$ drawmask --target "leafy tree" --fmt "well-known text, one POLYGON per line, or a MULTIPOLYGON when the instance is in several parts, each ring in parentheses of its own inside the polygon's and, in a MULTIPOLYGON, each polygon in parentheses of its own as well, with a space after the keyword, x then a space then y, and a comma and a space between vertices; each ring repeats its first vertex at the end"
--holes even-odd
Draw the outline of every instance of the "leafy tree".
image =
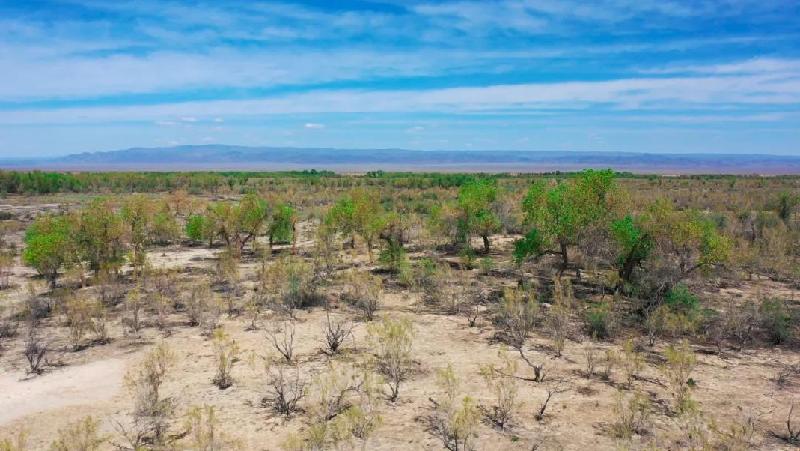
POLYGON ((186 235, 190 240, 199 242, 200 241, 208 240, 209 244, 209 247, 213 245, 214 231, 214 225, 211 219, 207 216, 197 214, 193 214, 186 220, 185 231, 186 235))
POLYGON ((291 242, 294 250, 296 243, 296 227, 298 219, 295 209, 289 203, 281 203, 274 209, 268 229, 268 233, 270 249, 275 242, 291 242))
POLYGON ((360 188, 352 191, 349 195, 338 200, 334 206, 330 209, 325 221, 332 225, 343 235, 351 237, 351 246, 355 249, 355 234, 359 235, 365 241, 370 260, 373 260, 372 249, 376 240, 385 226, 383 210, 377 192, 367 190, 360 188))
POLYGON ((121 209, 120 213, 125 225, 128 229, 128 237, 131 248, 131 263, 136 268, 142 268, 145 262, 145 248, 148 243, 151 231, 154 212, 153 200, 143 195, 135 195, 127 198, 121 209))
POLYGON ((26 246, 21 256, 25 264, 32 267, 49 281, 51 287, 55 287, 57 278, 60 270, 65 269, 77 261, 75 235, 75 222, 73 217, 65 215, 45 215, 40 217, 27 229, 24 240, 26 246))
POLYGON ((482 238, 485 252, 489 253, 490 247, 489 236, 499 230, 501 226, 500 221, 496 214, 492 211, 492 207, 497 197, 497 191, 496 182, 492 179, 481 179, 463 185, 459 191, 458 204, 462 216, 458 219, 458 242, 469 244, 471 235, 475 234, 482 238))
POLYGON ((269 217, 269 209, 265 200, 252 193, 245 195, 238 203, 226 202, 220 202, 209 205, 209 218, 214 222, 215 234, 223 239, 230 250, 240 255, 248 243, 261 234, 269 217))
POLYGON ((537 181, 532 185, 523 201, 523 208, 527 224, 538 230, 541 235, 543 246, 538 248, 529 246, 530 251, 537 251, 536 256, 546 253, 560 255, 562 260, 560 271, 563 272, 569 265, 569 246, 576 245, 584 232, 590 227, 598 224, 608 217, 611 207, 610 203, 612 191, 616 189, 614 173, 610 170, 599 171, 590 169, 582 172, 574 178, 549 187, 542 181, 537 181), (557 250, 547 248, 554 245, 557 250))
POLYGON ((84 207, 79 214, 79 225, 76 235, 82 259, 89 263, 89 268, 97 272, 104 270, 116 270, 123 263, 126 245, 125 240, 126 231, 124 218, 115 211, 110 200, 103 198, 96 198, 84 207))
POLYGON ((621 284, 628 283, 632 281, 634 270, 642 264, 647 259, 651 252, 654 243, 648 232, 644 230, 639 220, 635 219, 632 215, 626 215, 624 218, 616 220, 611 223, 611 232, 618 249, 617 261, 618 272, 621 284))
POLYGON ((657 253, 657 258, 651 260, 655 266, 656 272, 662 280, 658 281, 657 291, 664 294, 676 284, 698 271, 707 271, 718 265, 725 263, 730 258, 731 240, 727 237, 720 234, 714 221, 702 213, 695 210, 676 210, 670 201, 660 200, 649 207, 642 219, 642 226, 652 238, 654 249, 657 253))

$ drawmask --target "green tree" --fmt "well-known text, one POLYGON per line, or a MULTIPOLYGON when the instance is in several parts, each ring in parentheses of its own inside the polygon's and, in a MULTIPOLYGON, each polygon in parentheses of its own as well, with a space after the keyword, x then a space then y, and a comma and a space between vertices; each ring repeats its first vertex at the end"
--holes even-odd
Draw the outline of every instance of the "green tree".
POLYGON ((590 169, 582 172, 573 178, 559 183, 554 186, 548 186, 543 180, 533 183, 523 201, 523 206, 526 222, 529 226, 538 230, 541 236, 543 247, 527 247, 539 255, 546 253, 560 255, 562 260, 560 269, 562 273, 569 265, 569 247, 577 244, 583 233, 590 227, 600 223, 607 218, 611 210, 611 194, 616 188, 614 173, 610 170, 599 171, 590 169), (551 249, 552 245, 558 249, 551 249))
POLYGON ((27 229, 24 240, 25 246, 22 257, 25 264, 37 270, 41 275, 47 279, 53 289, 54 288, 59 274, 59 270, 67 268, 76 262, 75 223, 74 218, 67 215, 45 215, 37 218, 35 222, 27 229))
POLYGON ((125 237, 126 233, 125 221, 122 216, 116 212, 110 200, 103 198, 95 198, 82 209, 79 215, 79 225, 76 235, 81 258, 89 264, 89 268, 97 273, 102 270, 115 271, 123 264, 126 247, 125 237))
POLYGON ((488 253, 490 249, 490 235, 499 231, 501 226, 500 221, 496 214, 492 211, 492 207, 497 197, 497 187, 494 179, 481 179, 464 184, 459 191, 458 204, 462 216, 458 219, 458 241, 469 245, 471 235, 478 235, 483 239, 484 252, 488 253))
POLYGON ((635 219, 632 215, 626 215, 624 218, 616 220, 611 223, 611 232, 617 247, 617 257, 616 261, 620 280, 620 288, 626 283, 630 283, 633 278, 634 271, 647 259, 651 252, 653 247, 653 240, 649 233, 644 230, 639 220, 635 219))
POLYGON ((266 201, 253 193, 245 195, 239 202, 220 202, 209 205, 209 219, 213 222, 216 235, 221 237, 229 249, 237 255, 241 255, 246 245, 262 233, 269 216, 269 209, 266 201))
POLYGON ((326 222, 334 226, 342 235, 351 237, 351 246, 355 249, 355 235, 359 235, 365 241, 370 260, 373 261, 373 255, 372 250, 384 226, 384 212, 377 192, 367 190, 362 188, 354 189, 349 195, 338 200, 329 211, 326 217, 326 222))
POLYGON ((155 213, 154 209, 153 200, 146 196, 139 194, 130 197, 126 199, 120 211, 120 215, 124 221, 124 225, 128 228, 128 238, 131 249, 131 262, 134 268, 140 269, 144 266, 146 254, 145 249, 150 237, 153 217, 155 213))
POLYGON ((284 243, 291 242, 294 251, 296 244, 296 227, 298 219, 295 209, 289 203, 281 203, 274 209, 268 229, 269 244, 271 249, 274 243, 284 243))
POLYGON ((207 216, 198 214, 190 215, 186 221, 185 230, 186 235, 190 240, 199 242, 201 241, 208 240, 210 248, 213 244, 214 232, 214 225, 212 220, 207 216))

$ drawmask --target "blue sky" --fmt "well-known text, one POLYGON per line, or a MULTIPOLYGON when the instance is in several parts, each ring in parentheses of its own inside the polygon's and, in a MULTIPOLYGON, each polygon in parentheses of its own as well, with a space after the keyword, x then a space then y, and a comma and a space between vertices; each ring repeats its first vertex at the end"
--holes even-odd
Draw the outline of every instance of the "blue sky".
POLYGON ((468 149, 755 153, 800 155, 800 2, 793 0, 692 0, 392 1, 311 1, 301 2, 125 0, 18 1, 0 0, 0 157, 41 156, 132 147, 216 143, 267 146, 440 149, 468 149))

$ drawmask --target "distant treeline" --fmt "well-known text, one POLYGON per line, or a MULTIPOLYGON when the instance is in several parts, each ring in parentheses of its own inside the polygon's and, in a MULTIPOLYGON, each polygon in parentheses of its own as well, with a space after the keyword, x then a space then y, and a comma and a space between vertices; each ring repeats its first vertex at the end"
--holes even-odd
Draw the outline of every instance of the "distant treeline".
MULTIPOLYGON (((286 183, 344 188, 362 185, 371 185, 398 188, 457 188, 477 178, 506 179, 529 179, 533 177, 568 178, 575 176, 576 172, 548 172, 535 175, 503 173, 486 174, 464 173, 427 173, 372 171, 359 176, 345 176, 332 171, 311 169, 300 171, 263 172, 254 171, 142 172, 84 172, 28 171, 0 170, 0 194, 102 193, 147 193, 166 192, 183 189, 193 194, 217 192, 221 190, 243 193, 260 186, 281 185, 286 183)), ((709 180, 742 178, 731 176, 709 175, 679 176, 679 178, 709 180)), ((657 179, 657 175, 639 175, 628 172, 616 172, 616 177, 626 179, 638 178, 657 179)))

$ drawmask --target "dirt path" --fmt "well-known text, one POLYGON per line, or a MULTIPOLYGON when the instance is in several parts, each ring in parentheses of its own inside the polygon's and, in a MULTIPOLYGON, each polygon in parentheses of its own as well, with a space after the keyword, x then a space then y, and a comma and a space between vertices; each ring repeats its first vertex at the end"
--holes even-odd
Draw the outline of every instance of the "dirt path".
POLYGON ((0 426, 28 415, 69 406, 87 404, 101 401, 111 398, 122 388, 125 365, 124 359, 109 359, 78 366, 62 368, 30 380, 20 380, 20 374, 0 375, 0 426))

